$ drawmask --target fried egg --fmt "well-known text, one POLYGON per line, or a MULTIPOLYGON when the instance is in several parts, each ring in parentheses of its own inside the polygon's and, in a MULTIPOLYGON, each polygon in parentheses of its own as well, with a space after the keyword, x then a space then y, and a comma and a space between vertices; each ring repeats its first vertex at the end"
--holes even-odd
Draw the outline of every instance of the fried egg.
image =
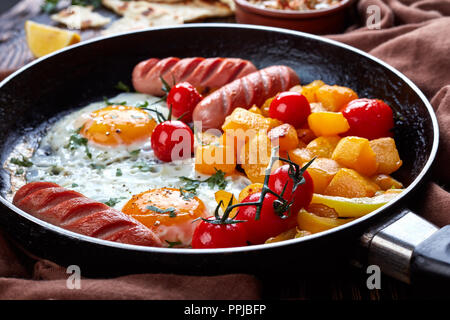
MULTIPOLYGON (((158 102, 158 98, 144 94, 132 93, 124 93, 109 99, 110 103, 95 102, 65 116, 50 127, 30 160, 33 164, 27 171, 25 175, 27 182, 46 181, 57 183, 63 187, 77 191, 90 198, 107 204, 132 216, 142 216, 152 190, 160 188, 172 188, 177 190, 184 187, 185 181, 180 176, 203 181, 209 177, 195 171, 195 159, 192 158, 168 163, 159 161, 154 155, 150 143, 150 135, 157 123, 151 112, 139 108, 140 105, 147 105, 166 116, 169 112, 164 102, 158 102)), ((183 246, 189 246, 194 226, 191 220, 212 215, 217 205, 214 194, 218 189, 217 185, 212 188, 206 183, 200 183, 196 190, 195 201, 182 201, 176 205, 173 195, 165 197, 158 196, 159 201, 157 205, 164 209, 171 207, 184 208, 178 212, 179 218, 167 223, 162 219, 147 217, 147 226, 162 226, 153 230, 166 242, 179 242, 183 246)), ((226 177, 227 185, 225 190, 234 194, 237 199, 241 190, 251 182, 245 176, 237 174, 226 177)), ((152 200, 156 201, 153 193, 152 200)))

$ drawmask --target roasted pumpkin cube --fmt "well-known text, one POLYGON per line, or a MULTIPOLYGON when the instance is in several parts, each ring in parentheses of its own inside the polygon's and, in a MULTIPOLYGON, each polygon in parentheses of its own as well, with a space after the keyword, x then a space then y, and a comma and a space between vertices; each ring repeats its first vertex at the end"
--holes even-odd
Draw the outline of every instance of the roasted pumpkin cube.
POLYGON ((288 151, 288 155, 290 159, 291 160, 297 164, 301 166, 306 163, 310 161, 314 156, 308 149, 304 148, 297 148, 288 151))
POLYGON ((280 151, 285 151, 293 149, 299 146, 299 142, 296 129, 291 125, 286 123, 279 126, 273 128, 269 131, 268 135, 271 140, 272 144, 276 145, 278 144, 280 148, 280 151))
POLYGON ((234 130, 236 131, 239 130, 247 131, 251 129, 256 131, 263 130, 269 131, 268 130, 276 126, 281 124, 281 122, 275 119, 267 118, 259 114, 254 113, 248 110, 241 108, 236 108, 230 115, 226 117, 224 124, 222 126, 223 131, 234 130))
POLYGON ((331 159, 323 158, 316 158, 307 169, 313 181, 314 189, 314 193, 323 193, 325 189, 339 170, 341 169, 341 166, 335 161, 331 159))
POLYGON ((360 173, 369 176, 376 174, 378 166, 375 154, 370 145, 369 140, 359 137, 350 136, 341 139, 335 149, 332 155, 332 159, 337 161, 341 166, 354 169, 360 173))
POLYGON ((347 120, 341 112, 318 112, 312 113, 308 116, 308 124, 310 128, 316 136, 333 136, 342 133, 346 132, 350 127, 347 120))
POLYGON ((374 182, 383 190, 395 189, 399 189, 403 188, 403 184, 397 180, 390 176, 385 174, 377 174, 371 178, 373 182, 374 182))
MULTIPOLYGON (((269 164, 271 155, 272 147, 273 147, 269 138, 267 134, 262 131, 260 131, 246 143, 240 153, 240 163, 246 174, 249 179, 254 183, 263 183, 265 176, 267 167, 269 164)), ((278 160, 271 169, 274 170, 280 165, 278 160)))
POLYGON ((376 139, 370 141, 370 145, 375 154, 376 160, 378 163, 378 168, 377 173, 390 174, 394 172, 400 168, 402 164, 394 139, 389 137, 382 138, 376 139))
POLYGON ((247 110, 256 114, 262 115, 262 113, 260 109, 255 105, 254 105, 249 109, 247 110))
POLYGON ((302 86, 301 94, 303 94, 307 99, 309 103, 313 103, 317 102, 316 93, 317 89, 326 84, 322 81, 320 80, 316 80, 305 86, 302 86))
POLYGON ((313 155, 314 156, 326 158, 331 158, 333 152, 341 139, 339 136, 323 136, 315 139, 310 142, 306 147, 313 155))
POLYGON ((233 172, 236 166, 236 160, 234 150, 226 146, 217 144, 211 144, 207 145, 199 146, 196 148, 195 161, 195 170, 201 173, 210 175, 214 174, 217 170, 221 170, 227 174, 233 172))
POLYGON ((273 96, 272 98, 268 98, 263 104, 260 108, 263 116, 265 117, 269 117, 269 111, 270 105, 274 98, 273 96))
POLYGON ((316 137, 311 129, 307 128, 298 128, 300 129, 296 129, 299 140, 307 144, 316 138, 316 137))
POLYGON ((337 173, 325 189, 324 194, 333 196, 337 196, 350 198, 369 197, 373 197, 376 192, 380 190, 379 186, 373 182, 368 178, 361 175, 356 171, 352 169, 342 168, 337 173))
POLYGON ((333 86, 327 85, 323 85, 315 91, 317 102, 321 102, 324 108, 325 108, 329 111, 335 112, 339 111, 349 102, 358 98, 358 95, 351 89, 346 87, 334 85, 333 86))

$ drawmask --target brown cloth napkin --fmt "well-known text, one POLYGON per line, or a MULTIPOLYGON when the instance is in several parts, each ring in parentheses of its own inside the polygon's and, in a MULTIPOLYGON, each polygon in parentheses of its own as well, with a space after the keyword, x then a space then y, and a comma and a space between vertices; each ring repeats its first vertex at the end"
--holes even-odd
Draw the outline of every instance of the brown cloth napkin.
MULTIPOLYGON (((450 223, 450 195, 446 190, 450 177, 449 166, 450 158, 450 0, 424 0, 420 1, 406 0, 361 0, 358 5, 358 10, 361 21, 359 25, 352 26, 345 34, 329 36, 330 38, 346 43, 368 52, 392 65, 401 71, 420 87, 430 100, 438 116, 441 131, 440 149, 431 180, 423 189, 423 194, 415 209, 425 217, 440 226, 450 223), (381 14, 380 30, 371 30, 364 26, 368 17, 367 8, 372 5, 379 6, 381 14)), ((256 299, 261 297, 261 285, 255 277, 236 274, 210 277, 157 274, 130 275, 111 279, 83 279, 81 290, 71 290, 66 287, 67 274, 64 269, 48 261, 42 260, 37 261, 25 255, 8 242, 0 232, 0 299, 256 299)))

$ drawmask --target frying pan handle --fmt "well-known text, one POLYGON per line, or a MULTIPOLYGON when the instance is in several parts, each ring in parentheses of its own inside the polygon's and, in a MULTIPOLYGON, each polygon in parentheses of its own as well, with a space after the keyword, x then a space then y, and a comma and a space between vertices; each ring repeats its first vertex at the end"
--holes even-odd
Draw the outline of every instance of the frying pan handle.
POLYGON ((370 265, 378 265, 381 271, 397 279, 407 283, 414 283, 434 282, 433 280, 449 282, 450 278, 450 225, 440 229, 434 225, 420 217, 408 209, 404 209, 400 213, 368 230, 361 238, 362 245, 367 249, 368 255, 367 263, 370 265))

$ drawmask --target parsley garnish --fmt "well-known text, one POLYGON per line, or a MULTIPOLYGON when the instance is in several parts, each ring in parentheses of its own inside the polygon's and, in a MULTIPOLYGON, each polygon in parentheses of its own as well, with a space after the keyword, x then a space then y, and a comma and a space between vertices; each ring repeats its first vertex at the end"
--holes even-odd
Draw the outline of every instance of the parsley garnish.
POLYGON ((22 159, 15 158, 11 158, 10 162, 13 164, 24 167, 31 167, 33 164, 29 159, 22 155, 22 159))
POLYGON ((72 183, 71 187, 74 188, 80 186, 76 183, 72 183))
POLYGON ((119 168, 117 168, 116 171, 116 175, 117 177, 122 176, 122 170, 119 168))
POLYGON ((15 174, 18 175, 22 175, 24 172, 23 168, 20 168, 16 170, 15 174))
POLYGON ((107 201, 103 203, 107 205, 109 205, 107 206, 113 207, 122 200, 126 198, 124 197, 120 197, 118 198, 111 198, 107 201))
POLYGON ((141 108, 139 109, 147 108, 149 106, 149 102, 147 101, 143 102, 145 103, 139 103, 137 106, 136 104, 136 108, 141 108))
POLYGON ((80 127, 75 133, 70 136, 68 144, 64 147, 73 150, 80 146, 84 146, 86 154, 89 159, 92 159, 92 155, 88 147, 88 139, 84 137, 82 137, 79 133, 81 129, 80 127))
POLYGON ((104 98, 104 102, 107 106, 116 105, 123 106, 127 104, 127 102, 126 101, 114 102, 107 99, 109 98, 104 97, 103 100, 104 98))
POLYGON ((166 240, 165 239, 166 244, 167 242, 169 246, 167 247, 172 248, 175 246, 183 244, 180 242, 182 241, 177 241, 173 242, 166 240))
POLYGON ((124 83, 121 81, 119 81, 115 87, 116 89, 126 92, 130 92, 130 90, 129 86, 124 83))
POLYGON ((130 152, 130 155, 134 157, 137 157, 139 155, 140 151, 139 149, 135 150, 134 150, 130 152))
POLYGON ((162 209, 155 206, 149 205, 146 208, 149 210, 156 212, 161 214, 168 213, 169 217, 172 218, 176 217, 177 216, 176 211, 176 209, 172 207, 170 207, 166 209, 162 209))
POLYGON ((45 12, 46 13, 52 13, 56 11, 59 0, 45 0, 43 4, 41 6, 41 10, 45 12))
POLYGON ((53 165, 52 166, 50 170, 51 175, 58 175, 65 169, 59 166, 53 165))
MULTIPOLYGON (((46 13, 52 13, 56 11, 59 0, 44 0, 44 2, 41 7, 41 10, 45 12, 46 13)), ((101 4, 101 0, 72 0, 71 3, 73 5, 88 6, 92 6, 95 8, 99 8, 101 4)))
POLYGON ((216 170, 216 173, 211 176, 205 180, 201 181, 201 180, 192 179, 187 177, 181 176, 179 179, 185 183, 183 187, 184 190, 196 194, 197 192, 197 188, 203 183, 207 183, 210 188, 213 189, 216 185, 220 189, 225 189, 228 183, 225 179, 225 174, 224 172, 220 170, 216 170))
POLYGON ((71 1, 72 5, 88 6, 92 6, 95 8, 99 8, 101 4, 101 0, 73 0, 71 1))
POLYGON ((195 195, 195 193, 188 191, 182 188, 179 189, 179 190, 181 197, 182 195, 183 200, 188 201, 192 199, 195 195))
POLYGON ((149 172, 151 171, 151 167, 147 164, 143 162, 139 162, 135 164, 131 167, 133 168, 137 168, 142 172, 149 172))
POLYGON ((92 163, 88 165, 93 169, 102 170, 100 169, 105 169, 106 167, 106 166, 102 164, 98 164, 92 163))

